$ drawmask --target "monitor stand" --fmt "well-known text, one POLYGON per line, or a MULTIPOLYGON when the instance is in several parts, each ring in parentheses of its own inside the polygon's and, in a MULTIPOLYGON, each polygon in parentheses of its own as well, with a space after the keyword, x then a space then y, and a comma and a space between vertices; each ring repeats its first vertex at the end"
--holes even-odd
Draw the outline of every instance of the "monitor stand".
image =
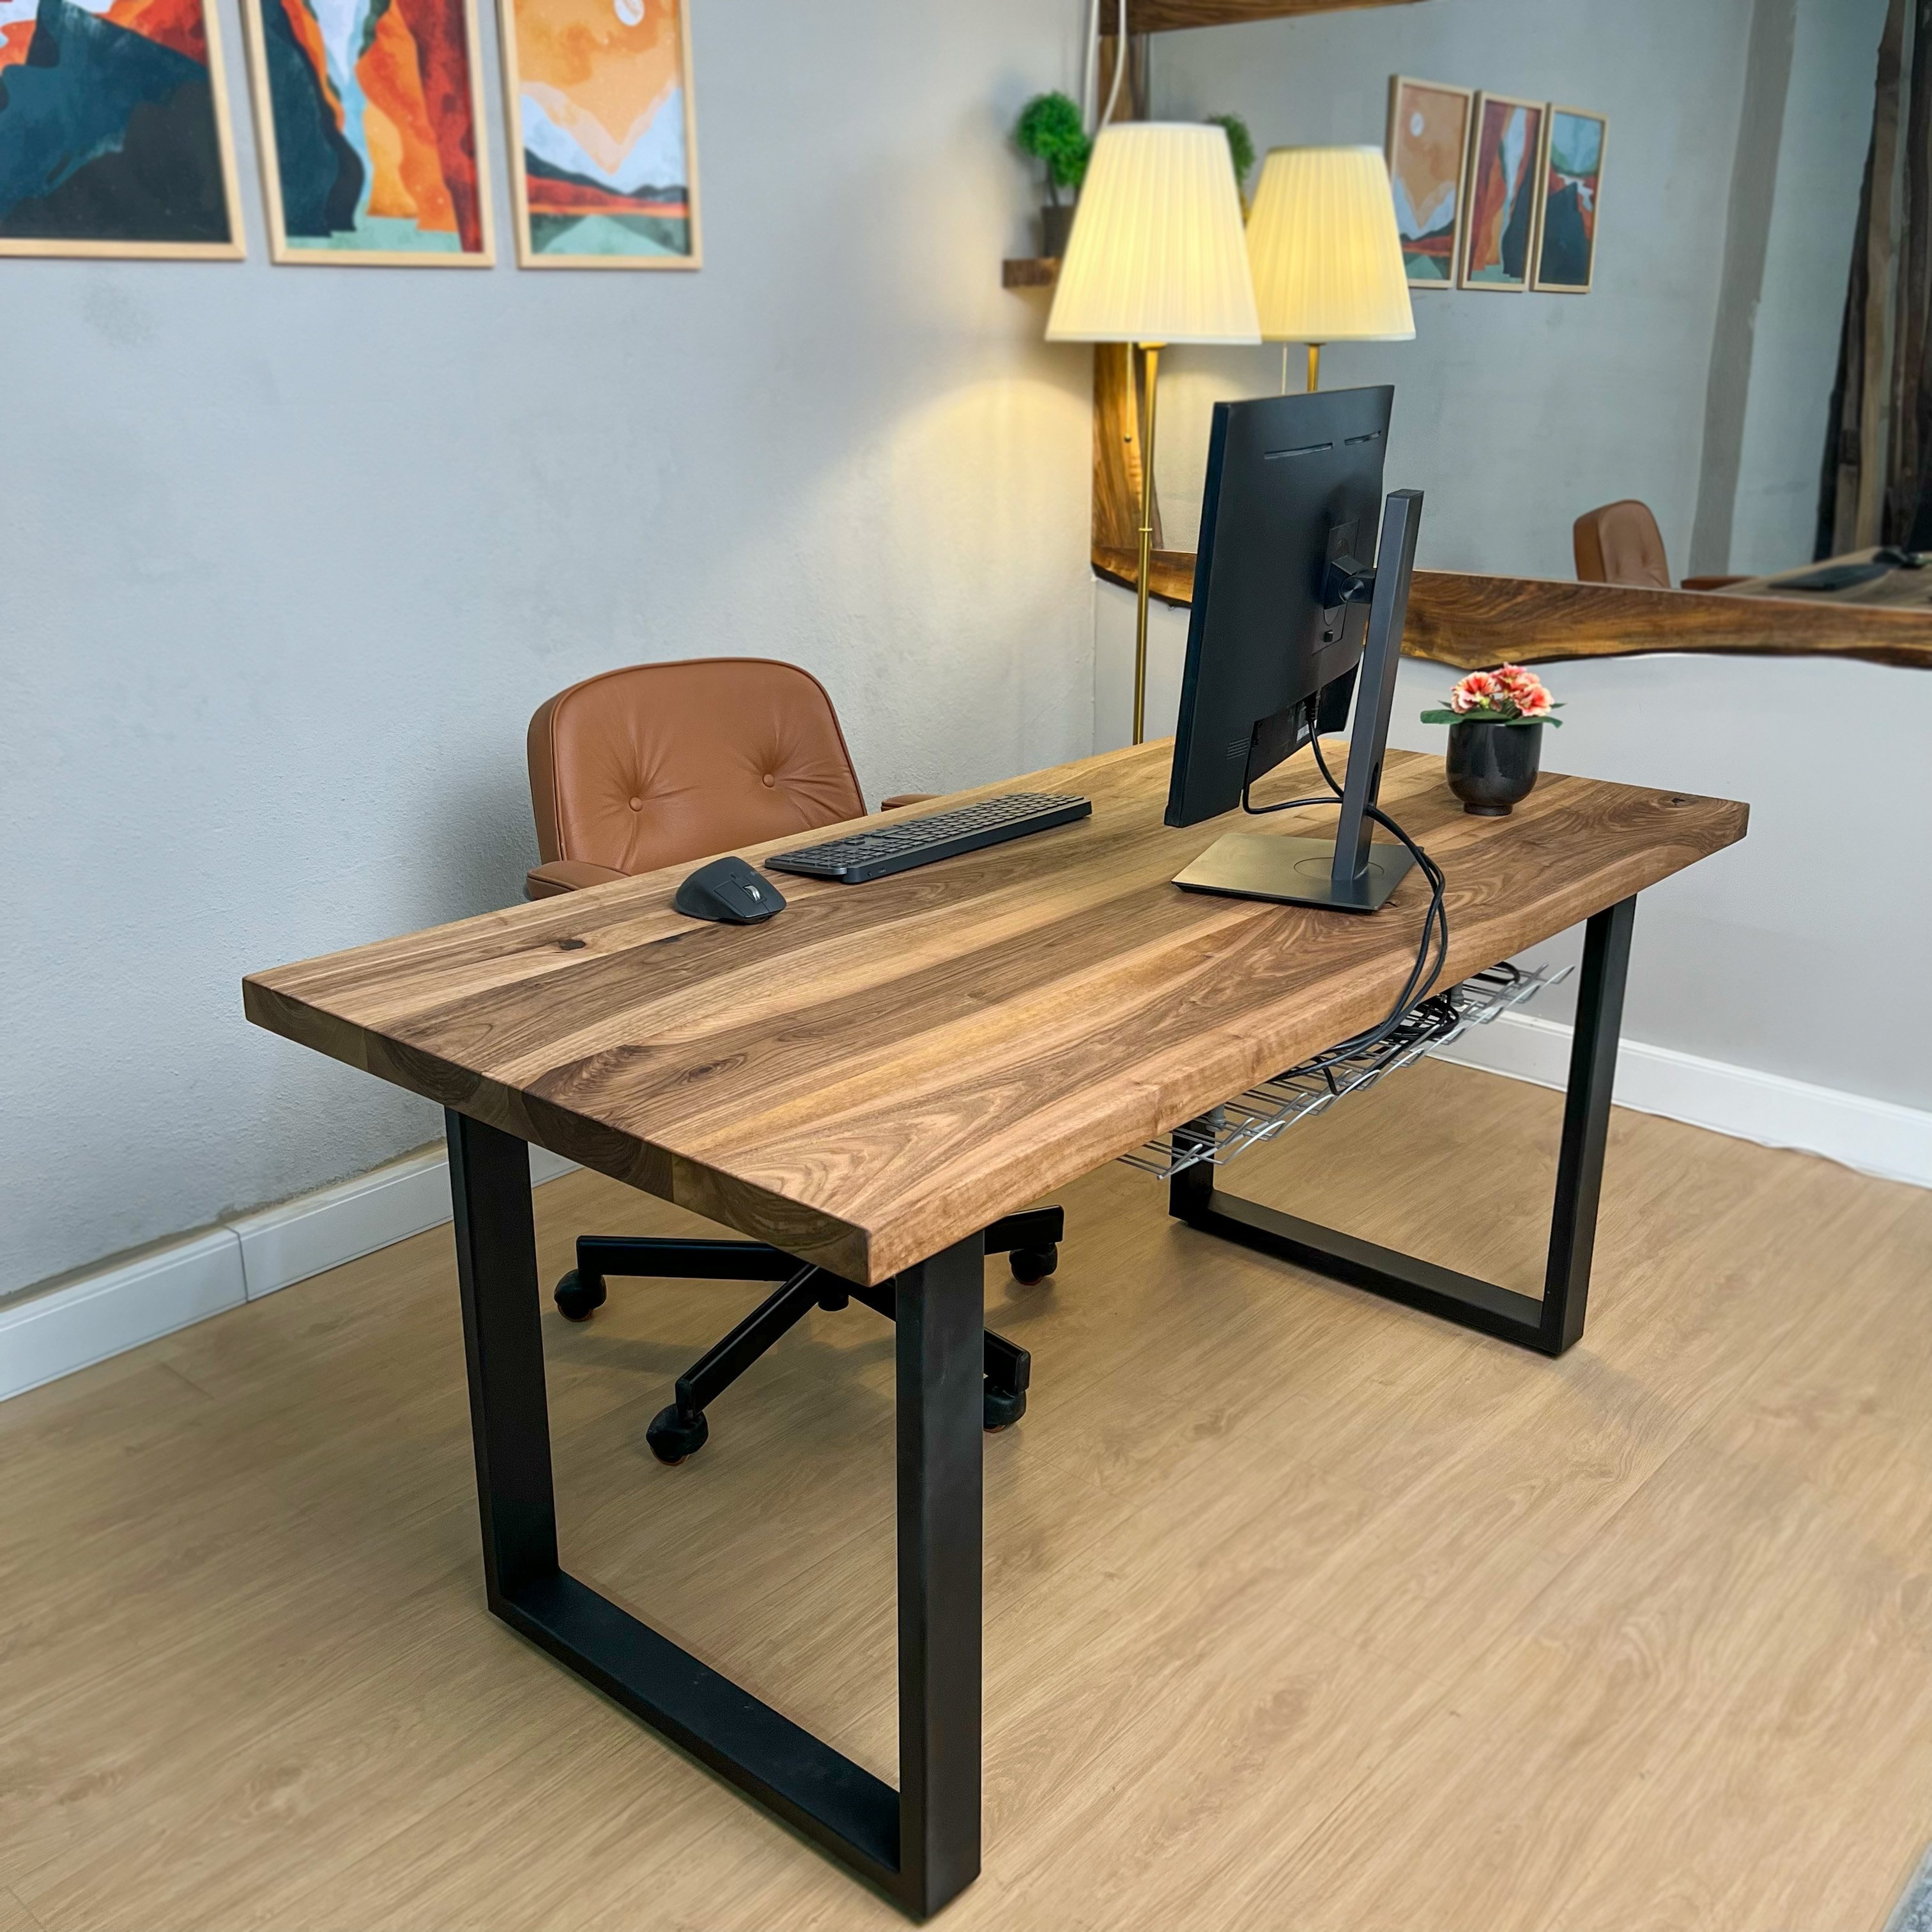
POLYGON ((1370 810, 1377 802, 1394 692, 1396 672, 1418 532, 1421 492, 1399 490, 1386 499, 1340 825, 1332 841, 1255 832, 1226 834, 1174 880, 1189 891, 1358 913, 1372 913, 1384 904, 1414 864, 1408 850, 1396 844, 1372 844, 1370 810))

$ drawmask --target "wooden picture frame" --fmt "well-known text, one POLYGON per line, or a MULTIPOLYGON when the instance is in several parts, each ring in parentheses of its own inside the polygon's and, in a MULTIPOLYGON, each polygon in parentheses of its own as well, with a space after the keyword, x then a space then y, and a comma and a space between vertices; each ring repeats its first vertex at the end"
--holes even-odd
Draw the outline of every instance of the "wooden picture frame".
MULTIPOLYGON (((199 26, 207 76, 208 110, 214 124, 218 178, 202 182, 202 188, 218 189, 226 238, 202 240, 102 237, 76 235, 0 235, 0 256, 13 257, 235 261, 244 259, 246 253, 218 0, 199 0, 199 26)), ((146 32, 130 29, 177 66, 196 57, 187 48, 172 44, 160 32, 146 32)), ((94 158, 94 164, 124 157, 124 152, 117 142, 94 158)), ((8 138, 5 112, 0 110, 0 160, 8 138)), ((32 197, 23 196, 0 212, 10 215, 32 197)), ((184 120, 193 111, 191 104, 181 107, 184 120)), ((28 22, 29 42, 38 24, 28 22)), ((14 64, 6 70, 18 77, 20 67, 14 64)), ((40 74, 60 70, 42 67, 40 74)), ((87 87, 83 71, 80 86, 87 87)))
POLYGON ((1454 289, 1457 284, 1466 224, 1468 146, 1474 122, 1473 88, 1398 74, 1391 76, 1384 146, 1408 284, 1412 288, 1454 289), (1430 97, 1460 104, 1460 136, 1444 142, 1440 129, 1429 125, 1430 97), (1446 235, 1435 204, 1446 187, 1452 204, 1446 235), (1445 150, 1454 146, 1453 163, 1445 150))
POLYGON ((1547 106, 1543 158, 1539 166, 1535 234, 1532 258, 1532 288, 1538 292, 1588 293, 1593 286, 1604 154, 1607 146, 1607 116, 1552 102, 1547 106), (1558 123, 1564 119, 1592 124, 1596 130, 1594 164, 1586 170, 1568 166, 1587 157, 1559 149, 1558 123), (1552 184, 1560 178, 1564 185, 1557 191, 1559 202, 1574 195, 1577 206, 1559 210, 1556 233, 1552 234, 1549 218, 1552 184), (1567 164, 1558 177, 1559 159, 1567 164))
MULTIPOLYGON (((411 21, 394 0, 382 12, 382 22, 394 21, 403 40, 382 104, 364 99, 365 118, 352 145, 340 131, 340 103, 328 93, 326 75, 315 76, 320 141, 340 146, 347 162, 333 177, 316 172, 303 182, 290 178, 282 163, 280 127, 270 68, 269 35, 286 32, 305 74, 323 47, 320 33, 296 26, 298 14, 314 27, 309 0, 239 0, 245 26, 272 261, 282 266, 488 268, 496 260, 485 130, 486 96, 476 0, 447 0, 444 14, 455 13, 463 32, 469 120, 466 154, 458 130, 436 122, 421 81, 424 8, 411 21), (383 114, 385 175, 372 184, 363 157, 374 137, 368 118, 385 106, 394 107, 395 118, 383 114), (335 238, 381 232, 362 227, 366 221, 383 222, 398 239, 412 226, 423 242, 400 246, 335 238), (304 202, 301 232, 290 232, 290 202, 298 191, 304 202), (426 238, 453 234, 457 245, 448 248, 426 238), (400 208, 406 199, 419 218, 412 224, 400 208), (371 203, 380 194, 388 205, 376 214, 371 203)), ((373 39, 358 63, 358 70, 378 50, 373 39)))
MULTIPOLYGON (((524 268, 698 270, 703 265, 690 0, 499 0, 500 38, 508 121, 511 182, 518 263, 524 268), (682 214, 672 204, 640 195, 638 190, 675 186, 662 181, 625 188, 622 176, 645 142, 660 138, 658 125, 671 98, 661 94, 653 110, 641 92, 650 82, 649 50, 629 55, 598 39, 587 54, 593 62, 603 52, 639 63, 640 88, 638 128, 647 110, 652 115, 648 128, 618 154, 610 143, 611 164, 598 163, 526 94, 526 34, 540 12, 574 12, 586 4, 597 9, 596 34, 608 34, 610 20, 633 29, 665 13, 674 21, 679 45, 669 69, 674 75, 682 129, 682 214), (524 128, 526 102, 543 128, 545 140, 561 154, 574 146, 578 166, 546 164, 535 196, 524 128), (589 238, 600 242, 596 249, 562 244, 589 238), (627 247, 626 236, 650 246, 627 247), (684 247, 672 248, 681 228, 684 247)), ((586 57, 586 34, 574 34, 570 50, 573 68, 586 57)), ((555 82, 545 82, 545 92, 554 97, 562 92, 555 82)), ((596 131, 610 139, 599 121, 596 131)))
POLYGON ((1474 98, 1466 190, 1465 232, 1459 268, 1458 286, 1480 292, 1519 293, 1527 291, 1534 266, 1537 203, 1549 119, 1548 104, 1479 90, 1474 98), (1512 147, 1510 136, 1518 132, 1522 140, 1512 147))

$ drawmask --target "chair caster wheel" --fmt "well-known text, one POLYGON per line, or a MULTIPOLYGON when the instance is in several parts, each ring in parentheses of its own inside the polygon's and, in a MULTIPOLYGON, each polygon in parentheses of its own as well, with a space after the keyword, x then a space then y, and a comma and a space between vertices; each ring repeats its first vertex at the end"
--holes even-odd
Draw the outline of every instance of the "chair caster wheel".
POLYGON ((1026 1412, 1028 1396, 1024 1390, 1015 1394, 988 1386, 985 1390, 983 1400, 983 1426, 986 1431, 992 1432, 1003 1430, 1018 1421, 1026 1412))
POLYGON ((567 1319, 577 1323, 588 1320, 594 1310, 606 1301, 608 1292, 605 1282, 599 1274, 585 1275, 574 1268, 559 1280, 554 1292, 554 1300, 560 1312, 567 1319))
POLYGON ((1058 1270, 1058 1246, 1051 1244, 1043 1247, 1014 1250, 1010 1256, 1010 1266, 1013 1278, 1022 1286, 1035 1286, 1058 1270))
POLYGON ((646 1442, 652 1454, 663 1464, 674 1466, 698 1451, 708 1439, 708 1424, 701 1410, 686 1417, 674 1404, 661 1411, 646 1429, 646 1442))

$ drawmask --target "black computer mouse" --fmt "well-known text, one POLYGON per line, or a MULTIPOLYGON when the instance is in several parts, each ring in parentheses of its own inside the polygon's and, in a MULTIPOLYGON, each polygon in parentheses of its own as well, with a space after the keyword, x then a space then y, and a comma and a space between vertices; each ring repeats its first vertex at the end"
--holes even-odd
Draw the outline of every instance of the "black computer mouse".
POLYGON ((702 920, 745 924, 762 922, 784 908, 787 902, 772 882, 740 857, 733 856, 716 860, 695 870, 682 882, 674 896, 674 906, 679 912, 702 920))

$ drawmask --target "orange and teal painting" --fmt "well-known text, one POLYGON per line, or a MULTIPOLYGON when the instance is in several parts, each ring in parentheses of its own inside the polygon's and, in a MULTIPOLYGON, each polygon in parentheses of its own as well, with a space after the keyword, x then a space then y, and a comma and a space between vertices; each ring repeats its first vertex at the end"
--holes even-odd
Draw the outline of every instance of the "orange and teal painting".
POLYGON ((1592 284, 1606 124, 1604 116, 1569 108, 1552 106, 1534 287, 1540 291, 1587 292, 1592 284))
POLYGON ((502 38, 512 114, 512 140, 520 261, 527 266, 696 268, 700 259, 689 42, 684 0, 502 0, 502 38))
POLYGON ((1462 286, 1520 292, 1529 286, 1532 242, 1546 110, 1544 105, 1480 92, 1477 95, 1469 167, 1467 223, 1462 286))
POLYGON ((0 0, 0 254, 196 255, 232 258, 242 254, 216 23, 204 10, 204 0, 0 0))
POLYGON ((273 253, 277 260, 436 266, 487 265, 494 259, 483 149, 480 75, 471 0, 246 0, 273 253))

